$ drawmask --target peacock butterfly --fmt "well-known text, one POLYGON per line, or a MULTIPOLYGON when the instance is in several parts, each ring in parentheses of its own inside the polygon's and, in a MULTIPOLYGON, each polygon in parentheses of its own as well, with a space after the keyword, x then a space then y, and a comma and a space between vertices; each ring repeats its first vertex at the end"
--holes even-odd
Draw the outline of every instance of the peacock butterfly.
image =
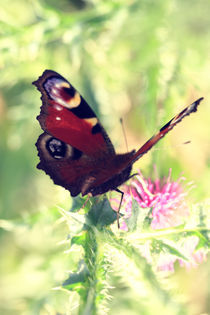
POLYGON ((141 147, 137 151, 133 150, 127 153, 121 154, 116 154, 115 150, 106 132, 93 111, 82 97, 68 81, 59 74, 51 70, 45 70, 38 80, 33 83, 41 93, 42 106, 40 114, 37 118, 44 132, 39 137, 36 144, 41 162, 36 167, 45 171, 51 178, 55 184, 62 186, 69 191, 73 197, 81 193, 83 196, 87 194, 94 196, 105 193, 110 190, 114 190, 121 193, 121 204, 123 197, 123 192, 117 188, 131 177, 132 164, 139 159, 147 152, 177 124, 186 116, 197 111, 197 107, 203 98, 197 100, 182 111, 172 119, 164 126, 141 147))

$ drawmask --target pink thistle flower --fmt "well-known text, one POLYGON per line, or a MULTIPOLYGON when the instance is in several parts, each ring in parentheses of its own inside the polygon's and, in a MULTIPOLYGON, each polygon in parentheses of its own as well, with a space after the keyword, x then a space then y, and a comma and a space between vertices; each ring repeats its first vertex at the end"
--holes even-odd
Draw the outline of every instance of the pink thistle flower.
POLYGON ((139 203, 140 207, 145 208, 152 208, 152 218, 151 227, 154 229, 160 229, 164 228, 173 227, 179 225, 183 222, 183 217, 189 215, 188 208, 185 199, 186 193, 184 193, 180 183, 184 178, 181 177, 178 181, 174 182, 170 180, 171 174, 171 169, 169 172, 168 178, 163 180, 157 179, 153 182, 149 178, 148 180, 140 178, 141 174, 140 172, 136 180, 134 180, 132 184, 131 191, 135 200, 139 203))
MULTIPOLYGON (((150 179, 144 179, 140 171, 136 178, 131 182, 130 186, 124 186, 124 197, 122 207, 125 213, 124 219, 128 219, 131 215, 132 209, 132 197, 136 200, 141 208, 152 208, 152 220, 151 225, 152 229, 159 229, 172 227, 177 226, 183 223, 183 218, 189 215, 189 212, 187 204, 185 200, 186 192, 184 192, 180 183, 184 178, 182 177, 175 181, 171 181, 171 169, 167 178, 168 179, 163 178, 163 180, 157 179, 154 182, 150 179)), ((125 222, 121 226, 121 230, 127 230, 125 222)), ((111 204, 117 211, 118 205, 111 204)), ((111 201, 117 201, 115 199, 111 201)))
MULTIPOLYGON (((180 182, 185 179, 181 177, 176 181, 171 181, 171 168, 167 178, 153 180, 143 178, 140 170, 135 178, 135 179, 131 181, 130 186, 124 185, 124 196, 121 210, 124 211, 124 215, 123 220, 120 226, 121 230, 128 231, 126 220, 132 215, 132 200, 135 199, 141 208, 151 208, 151 229, 160 229, 174 227, 183 223, 184 218, 189 215, 189 210, 185 198, 188 192, 184 192, 180 182)), ((177 249, 182 253, 183 252, 188 261, 181 259, 176 256, 169 253, 161 252, 156 260, 157 270, 165 272, 174 272, 174 264, 177 260, 181 266, 184 266, 188 269, 195 267, 204 260, 206 259, 206 253, 203 248, 196 250, 199 240, 197 236, 192 236, 179 240, 176 244, 177 249)), ((139 249, 143 256, 147 259, 148 263, 152 263, 155 258, 153 256, 151 250, 151 241, 147 240, 145 243, 140 245, 139 249)), ((111 202, 114 209, 117 210, 119 206, 119 199, 112 199, 111 202)))

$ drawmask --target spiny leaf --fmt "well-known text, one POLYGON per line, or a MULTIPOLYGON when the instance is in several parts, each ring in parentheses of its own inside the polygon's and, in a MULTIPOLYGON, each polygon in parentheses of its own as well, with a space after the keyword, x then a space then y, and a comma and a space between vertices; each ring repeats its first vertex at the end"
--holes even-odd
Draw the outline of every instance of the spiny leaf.
POLYGON ((79 271, 74 273, 70 273, 70 274, 68 279, 64 281, 63 286, 66 288, 71 289, 80 288, 82 283, 85 282, 89 274, 88 268, 87 267, 83 260, 81 260, 79 265, 78 267, 79 271))
POLYGON ((182 253, 174 246, 171 243, 170 245, 166 243, 165 242, 160 240, 156 240, 155 242, 159 247, 160 251, 165 251, 165 250, 170 254, 178 257, 185 260, 186 261, 188 261, 188 258, 182 253))
POLYGON ((104 198, 103 200, 94 204, 88 214, 87 217, 92 223, 92 224, 96 226, 97 225, 102 227, 105 226, 112 224, 117 219, 117 215, 115 211, 112 209, 108 200, 109 199, 104 198))

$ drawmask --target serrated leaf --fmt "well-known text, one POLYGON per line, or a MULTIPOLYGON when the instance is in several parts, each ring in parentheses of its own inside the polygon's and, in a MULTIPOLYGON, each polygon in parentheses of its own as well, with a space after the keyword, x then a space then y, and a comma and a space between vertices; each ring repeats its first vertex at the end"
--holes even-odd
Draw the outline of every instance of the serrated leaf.
POLYGON ((72 206, 70 210, 71 212, 75 212, 82 208, 84 204, 85 200, 85 199, 80 196, 76 196, 75 198, 72 198, 72 206))
POLYGON ((68 223, 68 219, 69 220, 73 218, 76 221, 82 224, 83 224, 87 223, 85 222, 85 218, 84 215, 80 215, 82 214, 67 211, 59 207, 58 207, 60 212, 66 220, 68 223))
POLYGON ((170 245, 160 240, 155 240, 155 243, 157 243, 160 249, 160 250, 164 251, 165 250, 172 255, 176 256, 186 261, 189 261, 189 259, 183 254, 174 246, 170 244, 170 245))
POLYGON ((105 226, 112 224, 117 218, 117 212, 112 209, 108 200, 109 199, 103 199, 103 200, 94 204, 88 214, 87 217, 94 225, 105 226))
POLYGON ((205 231, 205 236, 203 231, 203 233, 199 231, 197 231, 196 230, 195 235, 198 237, 199 241, 195 249, 197 250, 201 248, 208 247, 210 246, 210 244, 207 233, 205 231))
POLYGON ((86 281, 87 278, 89 274, 88 268, 87 267, 83 260, 82 260, 79 265, 78 270, 79 268, 79 271, 74 273, 70 273, 69 277, 68 279, 64 281, 63 285, 65 288, 72 289, 76 287, 81 287, 81 284, 86 281))

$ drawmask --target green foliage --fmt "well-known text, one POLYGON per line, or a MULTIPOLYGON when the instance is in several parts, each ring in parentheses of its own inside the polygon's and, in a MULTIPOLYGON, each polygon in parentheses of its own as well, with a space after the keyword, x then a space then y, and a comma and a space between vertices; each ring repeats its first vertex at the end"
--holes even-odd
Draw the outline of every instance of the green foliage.
MULTIPOLYGON (((86 215, 78 213, 76 217, 74 213, 61 210, 69 227, 69 232, 71 236, 70 243, 70 260, 73 258, 79 246, 81 255, 79 260, 73 268, 74 272, 71 271, 68 279, 64 281, 63 286, 68 291, 71 297, 72 292, 77 292, 80 298, 78 314, 108 314, 113 312, 112 307, 121 309, 125 308, 129 313, 129 307, 123 297, 119 297, 118 303, 112 301, 114 293, 120 283, 128 289, 132 282, 132 288, 137 296, 144 300, 144 304, 140 309, 144 310, 147 315, 154 312, 154 305, 150 303, 151 296, 155 301, 159 301, 155 306, 159 310, 165 307, 164 314, 185 314, 185 308, 183 304, 179 302, 171 289, 166 284, 165 280, 157 270, 158 260, 161 256, 171 257, 189 262, 193 258, 187 255, 185 248, 177 247, 177 243, 181 240, 194 235, 199 238, 199 247, 195 250, 202 249, 207 250, 209 244, 208 237, 208 225, 205 206, 199 205, 196 207, 197 211, 192 211, 189 221, 185 224, 172 229, 167 229, 155 231, 145 227, 145 221, 150 212, 146 211, 142 215, 143 209, 137 207, 135 203, 134 211, 130 221, 134 222, 134 217, 137 224, 131 224, 130 232, 126 233, 121 231, 116 228, 116 221, 112 228, 106 227, 108 219, 112 220, 113 216, 110 206, 107 200, 99 201, 97 199, 93 205, 89 202, 85 208, 86 215), (141 248, 149 243, 150 258, 148 262, 148 252, 146 260, 141 248), (79 224, 79 226, 76 233, 72 233, 71 226, 79 224), (198 208, 202 208, 202 214, 198 215, 198 208), (140 282, 143 288, 138 288, 140 282), (80 225, 83 220, 84 225, 80 225), (113 275, 115 279, 113 284, 113 275)), ((134 314, 139 312, 133 310, 134 314)))
POLYGON ((207 250, 208 244, 209 177, 210 173, 209 154, 209 121, 210 109, 208 105, 209 91, 209 41, 210 35, 209 0, 198 1, 192 0, 132 0, 127 2, 120 0, 59 0, 13 0, 5 0, 1 2, 0 23, 0 65, 1 69, 0 90, 0 211, 1 215, 0 262, 1 275, 0 288, 0 313, 9 315, 18 314, 114 314, 118 312, 122 314, 193 314, 208 313, 207 267, 204 263, 195 271, 185 272, 175 263, 176 276, 167 276, 157 271, 159 261, 168 257, 177 258, 189 263, 190 259, 180 242, 191 237, 198 237, 196 251, 207 250), (150 229, 151 209, 140 210, 134 201, 132 215, 127 221, 128 233, 117 230, 116 223, 110 226, 117 216, 111 209, 107 199, 92 199, 93 206, 88 202, 86 207, 78 213, 85 201, 81 196, 69 202, 69 193, 53 185, 47 175, 35 169, 38 161, 35 143, 41 130, 35 118, 38 114, 41 103, 37 92, 31 84, 46 68, 60 72, 78 89, 96 112, 117 148, 125 151, 119 118, 123 116, 129 148, 137 148, 160 127, 182 108, 202 95, 206 98, 196 114, 178 127, 151 152, 136 164, 135 168, 141 167, 145 174, 153 174, 153 164, 157 164, 157 171, 162 177, 172 168, 174 177, 183 172, 187 180, 193 180, 197 186, 191 194, 189 203, 195 203, 191 210, 191 215, 185 224, 176 228, 154 231, 150 229), (148 262, 142 252, 145 243, 151 256, 148 262), (180 145, 187 140, 192 142, 188 145, 180 145))
POLYGON ((116 213, 111 207, 107 199, 106 198, 101 202, 97 203, 96 201, 88 213, 88 218, 90 222, 94 225, 98 225, 100 227, 106 226, 111 224, 112 223, 117 219, 117 215, 116 213))

